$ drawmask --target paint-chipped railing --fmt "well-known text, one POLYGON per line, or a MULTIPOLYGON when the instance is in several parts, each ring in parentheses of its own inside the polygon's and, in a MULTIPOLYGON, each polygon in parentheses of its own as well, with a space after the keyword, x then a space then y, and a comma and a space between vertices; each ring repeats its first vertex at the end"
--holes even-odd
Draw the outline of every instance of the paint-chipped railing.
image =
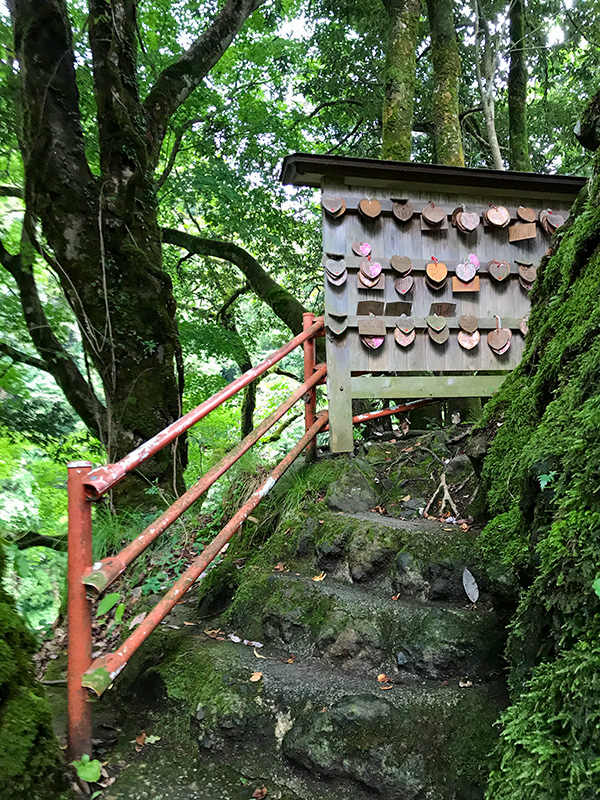
POLYGON ((325 364, 315 365, 315 337, 323 336, 324 320, 305 313, 301 333, 262 362, 116 463, 92 469, 91 462, 72 462, 68 464, 69 521, 68 534, 68 615, 69 637, 67 681, 68 699, 68 751, 70 759, 78 759, 92 749, 92 721, 88 690, 101 696, 131 657, 206 569, 260 501, 267 494, 297 457, 305 450, 309 459, 316 454, 316 435, 327 426, 328 412, 316 413, 316 386, 324 382, 327 370, 325 364), (296 391, 170 507, 117 555, 92 564, 92 520, 91 505, 135 469, 282 359, 300 345, 304 347, 304 382, 296 391), (92 622, 90 598, 98 597, 126 568, 138 556, 200 497, 296 403, 303 398, 305 403, 305 434, 229 522, 186 570, 143 621, 116 651, 92 660, 92 622))

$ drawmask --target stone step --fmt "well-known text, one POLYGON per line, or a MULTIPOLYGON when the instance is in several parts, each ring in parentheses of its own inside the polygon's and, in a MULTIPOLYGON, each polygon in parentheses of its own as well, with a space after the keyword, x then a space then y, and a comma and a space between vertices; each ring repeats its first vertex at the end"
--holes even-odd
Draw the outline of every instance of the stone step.
POLYGON ((439 680, 462 676, 484 676, 501 671, 504 642, 496 614, 488 606, 472 607, 465 594, 463 606, 428 603, 409 597, 403 598, 357 584, 351 584, 326 577, 321 581, 288 573, 277 572, 270 575, 262 593, 258 617, 254 598, 240 593, 228 618, 240 634, 290 649, 297 654, 318 657, 348 672, 376 674, 390 670, 396 675, 407 679, 416 676, 439 680))
POLYGON ((117 709, 128 708, 119 743, 107 756, 112 764, 120 762, 138 728, 161 738, 144 749, 105 792, 105 800, 169 800, 183 796, 195 800, 248 800, 255 788, 266 787, 268 800, 312 800, 326 795, 333 800, 364 800, 378 796, 387 800, 472 800, 483 798, 483 786, 490 766, 488 758, 495 741, 494 723, 500 712, 503 690, 476 682, 462 689, 456 680, 444 687, 425 681, 413 686, 395 685, 383 690, 375 675, 348 675, 316 659, 290 656, 265 646, 257 659, 253 648, 231 642, 210 640, 193 628, 177 631, 160 631, 159 641, 144 647, 125 670, 111 700, 117 709))

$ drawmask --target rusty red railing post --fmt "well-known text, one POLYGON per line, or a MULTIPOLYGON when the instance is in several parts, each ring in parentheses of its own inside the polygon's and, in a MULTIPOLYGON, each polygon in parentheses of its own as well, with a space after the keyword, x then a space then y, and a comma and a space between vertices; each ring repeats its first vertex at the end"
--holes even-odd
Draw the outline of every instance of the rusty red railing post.
MULTIPOLYGON (((316 349, 315 338, 313 337, 303 342, 304 358, 304 380, 305 382, 311 378, 314 372, 316 364, 316 349)), ((314 423, 316 418, 316 387, 314 387, 307 392, 305 402, 305 431, 308 431, 314 423)), ((316 450, 317 444, 315 435, 306 448, 305 457, 308 462, 316 460, 316 450)), ((305 331, 311 327, 314 323, 315 315, 310 312, 303 313, 303 330, 305 331)))
POLYGON ((68 462, 68 657, 67 680, 68 715, 67 748, 69 760, 79 760, 84 753, 92 754, 92 709, 86 689, 82 685, 82 677, 92 662, 92 629, 91 606, 81 579, 92 567, 92 529, 91 502, 86 497, 84 482, 93 465, 87 461, 68 462))

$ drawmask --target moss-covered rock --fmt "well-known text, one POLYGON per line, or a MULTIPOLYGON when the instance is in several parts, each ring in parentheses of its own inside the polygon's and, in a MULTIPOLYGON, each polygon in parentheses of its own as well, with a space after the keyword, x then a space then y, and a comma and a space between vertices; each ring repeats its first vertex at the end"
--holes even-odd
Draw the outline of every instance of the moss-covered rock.
MULTIPOLYGON (((17 613, 10 597, 0 588, 0 796, 17 800, 54 800, 60 797, 65 787, 58 745, 53 733, 50 708, 42 688, 35 680, 31 656, 35 650, 35 642, 17 613)), ((4 567, 4 555, 0 546, 0 580, 4 567)))
POLYGON ((598 656, 591 642, 597 639, 600 599, 593 587, 600 565, 600 323, 600 185, 596 155, 596 173, 576 203, 574 217, 556 236, 550 255, 543 260, 532 295, 532 308, 523 361, 487 406, 483 426, 491 442, 482 470, 484 494, 491 519, 481 538, 485 553, 508 564, 521 581, 522 593, 508 645, 514 706, 507 712, 500 770, 492 777, 489 800, 519 800, 526 795, 534 800, 597 796, 600 743, 600 691, 597 684, 598 656))

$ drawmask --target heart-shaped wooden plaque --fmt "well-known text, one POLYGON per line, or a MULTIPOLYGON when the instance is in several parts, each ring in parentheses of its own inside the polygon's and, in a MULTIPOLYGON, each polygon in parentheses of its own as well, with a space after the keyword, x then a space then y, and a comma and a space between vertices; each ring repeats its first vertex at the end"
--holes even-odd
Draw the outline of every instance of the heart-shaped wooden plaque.
POLYGON ((510 266, 508 262, 504 260, 501 261, 493 260, 488 263, 487 268, 490 275, 497 281, 501 282, 510 276, 510 266))
POLYGON ((415 329, 415 324, 413 318, 403 314, 398 319, 396 322, 396 328, 405 334, 408 334, 415 329))
POLYGON ((359 257, 366 257, 370 255, 372 249, 370 243, 366 242, 354 242, 352 245, 352 250, 355 255, 359 257))
POLYGON ((365 276, 370 279, 375 279, 381 274, 382 270, 382 266, 380 262, 370 260, 366 258, 360 262, 360 272, 365 276))
POLYGON ((394 331, 394 338, 397 344, 403 347, 407 347, 415 341, 416 332, 414 329, 408 333, 405 333, 396 327, 394 331))
POLYGON ((455 269, 455 273, 458 278, 462 281, 466 283, 470 281, 475 277, 477 270, 476 266, 470 262, 459 262, 455 269))
POLYGON ((460 227, 466 232, 471 232, 475 230, 478 226, 480 222, 480 217, 478 213, 474 212, 463 212, 460 216, 460 227))
POLYGON ((397 272, 402 275, 407 275, 411 272, 413 267, 411 259, 407 256, 403 256, 393 255, 390 260, 390 264, 393 269, 397 272))
POLYGON ((321 204, 325 212, 331 216, 337 216, 342 209, 345 204, 341 197, 323 196, 321 200, 321 204))
POLYGON ((408 275, 406 276, 397 278, 394 284, 395 289, 400 296, 404 296, 411 291, 414 285, 414 279, 412 275, 408 275))
POLYGON ((471 334, 475 332, 478 328, 478 318, 473 315, 461 315, 458 321, 460 328, 465 332, 471 334))
POLYGON ((447 322, 445 317, 434 314, 427 316, 426 320, 428 327, 438 332, 442 330, 447 327, 447 322))
POLYGON ((480 334, 478 329, 471 333, 469 333, 463 330, 460 330, 457 337, 459 344, 462 348, 467 350, 471 350, 479 344, 480 340, 480 334))
POLYGON ((432 226, 436 226, 442 223, 447 213, 439 206, 426 205, 422 211, 422 215, 426 222, 432 226))
POLYGON ((519 276, 527 283, 532 283, 536 280, 537 274, 537 269, 533 266, 525 265, 521 264, 519 267, 519 276))
POLYGON ((503 227, 507 226, 510 220, 510 215, 507 209, 503 206, 489 208, 487 212, 487 219, 490 224, 496 227, 503 227))
POLYGON ((564 224, 564 218, 561 214, 551 213, 546 216, 546 221, 552 232, 564 224))
POLYGON ((491 349, 497 352, 501 350, 510 340, 510 331, 505 328, 496 328, 488 333, 487 338, 487 343, 491 349))
POLYGON ((358 207, 359 212, 366 218, 371 219, 377 218, 382 213, 382 207, 380 202, 374 199, 372 200, 365 198, 359 202, 358 207))
POLYGON ((392 214, 399 221, 404 223, 409 221, 414 214, 414 206, 408 201, 405 202, 395 201, 392 206, 392 214))
POLYGON ((429 278, 436 283, 440 283, 446 279, 448 272, 446 265, 441 262, 432 262, 427 263, 426 269, 426 273, 429 278))
POLYGON ((532 208, 528 207, 519 206, 516 212, 518 217, 521 221, 530 223, 535 222, 536 218, 535 212, 532 208))

